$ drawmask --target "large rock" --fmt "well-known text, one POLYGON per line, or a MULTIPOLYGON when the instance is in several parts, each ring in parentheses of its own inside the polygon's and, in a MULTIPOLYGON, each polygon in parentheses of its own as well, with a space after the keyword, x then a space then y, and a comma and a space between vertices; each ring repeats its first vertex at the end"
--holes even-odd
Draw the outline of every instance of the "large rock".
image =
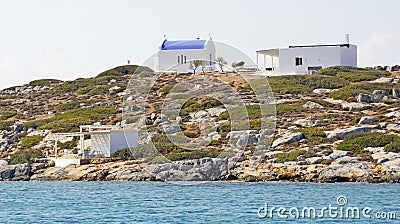
POLYGON ((336 90, 337 89, 315 89, 314 88, 313 93, 322 95, 331 93, 332 92, 336 90))
POLYGON ((330 138, 343 139, 345 135, 352 133, 360 132, 364 132, 371 129, 373 127, 359 126, 357 127, 353 127, 341 128, 330 131, 325 131, 327 138, 330 138))
POLYGON ((315 109, 320 109, 324 108, 323 106, 317 103, 310 101, 306 102, 303 106, 304 108, 315 109))
POLYGON ((114 86, 114 87, 109 88, 109 92, 110 94, 114 94, 119 93, 123 91, 123 88, 122 88, 118 86, 114 86))
POLYGON ((392 95, 397 98, 400 98, 400 88, 393 88, 392 91, 392 95))
POLYGON ((304 119, 300 119, 294 122, 294 124, 304 127, 309 127, 318 125, 322 124, 322 121, 320 120, 315 120, 311 117, 308 117, 304 119))
POLYGON ((19 164, 15 165, 8 165, 0 166, 0 180, 11 180, 15 181, 20 180, 29 180, 31 172, 31 168, 30 168, 29 164, 19 164))
POLYGON ((279 138, 273 141, 275 142, 272 143, 272 147, 276 147, 283 144, 288 144, 299 141, 303 139, 304 139, 304 135, 302 133, 298 132, 292 133, 293 132, 288 132, 284 134, 279 138))
POLYGON ((360 122, 359 120, 358 124, 371 124, 375 122, 376 122, 376 118, 371 116, 363 116, 365 117, 361 117, 360 122))
POLYGON ((8 162, 4 160, 0 160, 0 167, 8 165, 8 162))
POLYGON ((227 110, 224 108, 209 108, 208 110, 207 108, 207 112, 211 115, 209 116, 216 117, 217 117, 223 112, 227 110))
POLYGON ((361 162, 359 163, 336 164, 332 164, 324 169, 320 171, 319 175, 318 180, 324 182, 342 182, 355 181, 365 181, 374 177, 374 173, 368 167, 369 163, 361 162))
POLYGON ((254 130, 245 130, 241 131, 232 131, 227 134, 226 138, 230 140, 231 144, 233 142, 235 142, 236 146, 242 147, 246 145, 249 145, 254 144, 258 142, 260 138, 260 135, 258 131, 254 130))
POLYGON ((323 159, 328 160, 335 160, 339 158, 345 157, 345 156, 349 155, 350 152, 348 151, 337 150, 333 150, 333 152, 327 156, 324 156, 323 159))
POLYGON ((374 92, 370 95, 371 101, 376 103, 381 101, 386 98, 389 94, 389 92, 384 90, 374 90, 374 92))
POLYGON ((370 95, 362 93, 360 93, 357 97, 357 102, 362 103, 371 103, 371 99, 370 95))
POLYGON ((346 109, 350 111, 357 110, 362 110, 371 109, 372 107, 372 106, 366 103, 348 102, 344 102, 341 104, 343 109, 346 109))

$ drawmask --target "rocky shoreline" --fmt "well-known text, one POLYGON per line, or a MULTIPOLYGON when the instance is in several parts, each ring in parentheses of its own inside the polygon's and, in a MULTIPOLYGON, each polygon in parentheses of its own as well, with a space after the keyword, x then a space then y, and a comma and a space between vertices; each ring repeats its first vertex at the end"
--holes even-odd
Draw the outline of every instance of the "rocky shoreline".
POLYGON ((347 151, 334 150, 329 156, 334 160, 328 165, 318 163, 322 158, 314 158, 299 162, 276 163, 260 162, 255 159, 245 160, 239 157, 235 157, 227 159, 209 158, 148 165, 130 161, 111 162, 100 164, 87 164, 76 167, 72 166, 61 168, 54 167, 51 161, 29 164, 8 165, 5 161, 0 161, 0 180, 9 181, 42 181, 46 180, 57 181, 238 181, 242 182, 273 181, 317 182, 324 183, 341 182, 400 183, 400 156, 385 153, 380 155, 384 162, 379 164, 363 161, 358 157, 347 156, 347 151), (394 159, 388 160, 389 156, 394 159))

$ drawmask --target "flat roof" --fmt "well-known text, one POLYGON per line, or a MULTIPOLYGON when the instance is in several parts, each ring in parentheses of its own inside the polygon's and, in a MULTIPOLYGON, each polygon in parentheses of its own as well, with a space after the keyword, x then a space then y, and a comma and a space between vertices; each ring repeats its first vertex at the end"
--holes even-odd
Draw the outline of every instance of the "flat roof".
POLYGON ((342 47, 350 47, 350 44, 322 44, 320 45, 297 45, 289 46, 289 48, 303 48, 318 47, 333 47, 337 46, 342 47))
POLYGON ((277 47, 276 49, 272 49, 260 50, 256 51, 257 54, 267 55, 275 57, 279 57, 279 50, 277 47))

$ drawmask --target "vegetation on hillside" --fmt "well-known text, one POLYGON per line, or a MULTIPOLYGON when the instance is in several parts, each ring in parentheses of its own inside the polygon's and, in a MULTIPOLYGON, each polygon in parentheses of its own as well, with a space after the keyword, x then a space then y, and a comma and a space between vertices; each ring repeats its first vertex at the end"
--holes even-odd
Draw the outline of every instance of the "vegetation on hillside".
POLYGON ((352 151, 353 153, 360 154, 367 147, 385 147, 386 152, 387 151, 400 152, 400 137, 396 135, 390 135, 379 133, 364 132, 366 133, 354 133, 346 135, 343 142, 338 146, 339 151, 340 150, 352 151))
POLYGON ((334 67, 330 67, 322 69, 317 72, 317 74, 322 75, 327 75, 345 79, 351 82, 369 81, 372 80, 390 75, 390 73, 386 71, 383 71, 374 69, 360 68, 348 66, 332 66, 334 67))
POLYGON ((56 114, 53 121, 43 125, 39 128, 44 129, 49 129, 53 132, 74 132, 79 131, 79 125, 85 125, 92 124, 109 118, 116 115, 119 111, 113 107, 101 106, 102 107, 97 107, 81 108, 68 111, 61 113, 56 114))
POLYGON ((28 149, 21 149, 23 150, 19 150, 14 153, 10 155, 10 158, 9 163, 12 164, 17 164, 28 163, 34 158, 40 158, 44 156, 40 150, 28 149))
POLYGON ((356 97, 361 93, 367 94, 371 94, 375 90, 385 90, 389 92, 390 93, 393 88, 400 88, 400 84, 398 83, 375 83, 365 82, 362 82, 358 83, 350 84, 335 91, 331 93, 330 92, 330 97, 334 98, 335 99, 346 99, 351 97, 355 98, 356 97))

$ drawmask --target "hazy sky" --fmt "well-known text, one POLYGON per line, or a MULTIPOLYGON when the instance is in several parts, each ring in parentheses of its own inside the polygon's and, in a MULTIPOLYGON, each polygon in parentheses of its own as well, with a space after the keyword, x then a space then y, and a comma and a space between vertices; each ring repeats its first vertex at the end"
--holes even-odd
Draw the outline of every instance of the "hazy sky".
POLYGON ((158 49, 165 33, 168 39, 188 39, 197 37, 206 38, 210 33, 213 39, 230 44, 240 49, 255 59, 255 51, 264 48, 286 47, 293 44, 340 43, 344 41, 344 33, 350 33, 351 42, 358 45, 359 66, 368 66, 380 64, 400 64, 400 1, 396 0, 278 0, 245 0, 183 1, 174 0, 152 1, 113 0, 0 0, 0 73, 1 77, 0 88, 23 84, 35 79, 48 77, 69 80, 79 77, 93 76, 106 69, 126 63, 128 59, 136 63, 142 62, 158 49))

